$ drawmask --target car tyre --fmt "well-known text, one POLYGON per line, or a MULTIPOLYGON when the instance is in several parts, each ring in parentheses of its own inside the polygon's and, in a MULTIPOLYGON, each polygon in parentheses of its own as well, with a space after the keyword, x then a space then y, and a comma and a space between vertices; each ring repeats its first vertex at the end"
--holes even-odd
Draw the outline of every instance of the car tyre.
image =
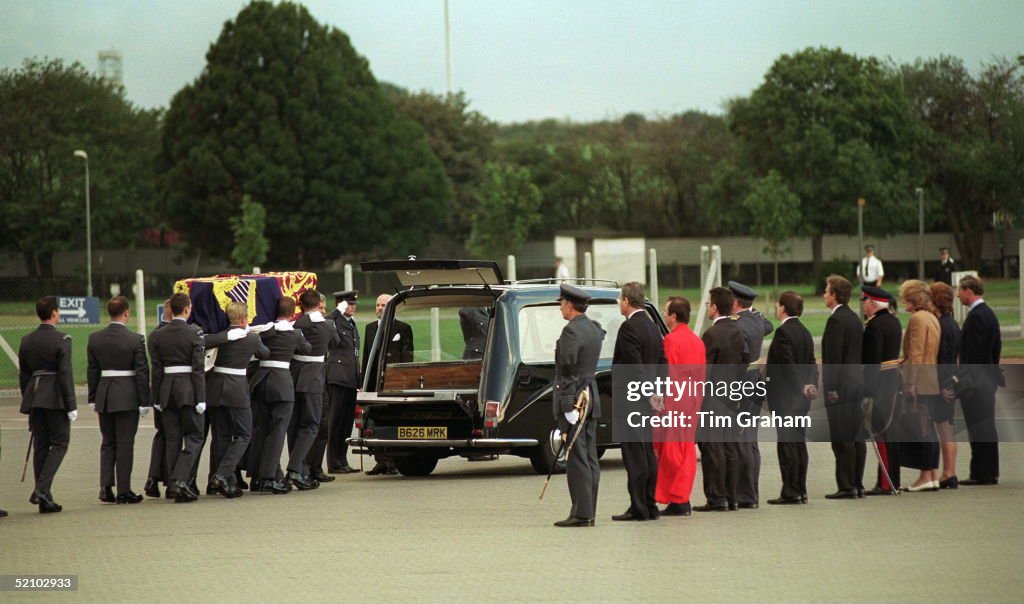
POLYGON ((404 476, 410 477, 427 476, 431 474, 437 466, 438 458, 434 457, 410 457, 406 458, 399 458, 395 459, 395 465, 398 472, 404 476))
MULTIPOLYGON (((554 438, 550 436, 542 444, 534 448, 530 456, 531 465, 537 474, 546 475, 551 471, 552 464, 555 460, 555 456, 557 451, 554 438)), ((553 474, 561 474, 566 472, 566 465, 563 451, 562 456, 555 465, 553 474)))

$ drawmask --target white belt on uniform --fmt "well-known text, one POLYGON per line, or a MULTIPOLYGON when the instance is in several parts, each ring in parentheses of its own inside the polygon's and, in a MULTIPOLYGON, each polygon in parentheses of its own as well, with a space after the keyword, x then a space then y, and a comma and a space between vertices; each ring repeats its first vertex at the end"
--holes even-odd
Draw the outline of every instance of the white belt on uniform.
POLYGON ((265 367, 283 369, 290 369, 290 363, 285 361, 264 360, 259 362, 259 367, 265 367))
POLYGON ((297 355, 293 355, 293 359, 301 362, 314 363, 318 362, 322 363, 325 359, 324 355, 317 356, 297 355))
POLYGON ((163 369, 165 374, 178 374, 191 373, 193 370, 191 366, 180 366, 168 366, 163 369))
POLYGON ((217 366, 213 366, 213 372, 218 373, 240 376, 244 376, 247 374, 247 370, 243 368, 241 369, 217 366))
POLYGON ((101 377, 105 378, 110 377, 135 377, 135 371, 131 370, 101 370, 101 377))

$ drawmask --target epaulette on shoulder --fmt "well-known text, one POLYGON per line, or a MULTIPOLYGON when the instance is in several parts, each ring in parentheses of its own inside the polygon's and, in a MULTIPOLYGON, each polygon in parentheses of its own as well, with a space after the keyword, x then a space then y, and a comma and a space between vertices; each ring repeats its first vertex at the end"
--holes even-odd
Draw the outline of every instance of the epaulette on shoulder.
POLYGON ((71 336, 68 334, 63 334, 62 336, 62 340, 71 340, 71 336))

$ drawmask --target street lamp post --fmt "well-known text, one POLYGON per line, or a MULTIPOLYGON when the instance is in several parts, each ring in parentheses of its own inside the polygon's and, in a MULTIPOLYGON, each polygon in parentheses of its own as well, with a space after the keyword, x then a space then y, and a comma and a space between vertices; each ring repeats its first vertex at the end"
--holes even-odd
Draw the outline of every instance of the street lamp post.
POLYGON ((91 222, 90 199, 90 184, 88 154, 83 150, 74 150, 74 156, 83 159, 85 163, 85 192, 86 214, 86 242, 87 264, 87 296, 93 296, 92 275, 91 246, 91 222))
POLYGON ((924 281, 924 209, 923 188, 916 188, 916 193, 918 200, 918 216, 919 222, 918 245, 918 278, 924 281))

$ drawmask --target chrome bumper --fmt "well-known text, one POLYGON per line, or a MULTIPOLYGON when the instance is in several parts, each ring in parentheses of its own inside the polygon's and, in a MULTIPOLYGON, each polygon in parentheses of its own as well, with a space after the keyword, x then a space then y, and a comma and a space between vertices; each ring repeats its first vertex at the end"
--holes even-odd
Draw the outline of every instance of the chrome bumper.
POLYGON ((349 446, 378 448, 383 447, 439 447, 462 448, 496 448, 529 447, 536 446, 540 443, 537 439, 517 438, 488 438, 466 439, 387 439, 365 438, 348 438, 346 441, 349 446))

